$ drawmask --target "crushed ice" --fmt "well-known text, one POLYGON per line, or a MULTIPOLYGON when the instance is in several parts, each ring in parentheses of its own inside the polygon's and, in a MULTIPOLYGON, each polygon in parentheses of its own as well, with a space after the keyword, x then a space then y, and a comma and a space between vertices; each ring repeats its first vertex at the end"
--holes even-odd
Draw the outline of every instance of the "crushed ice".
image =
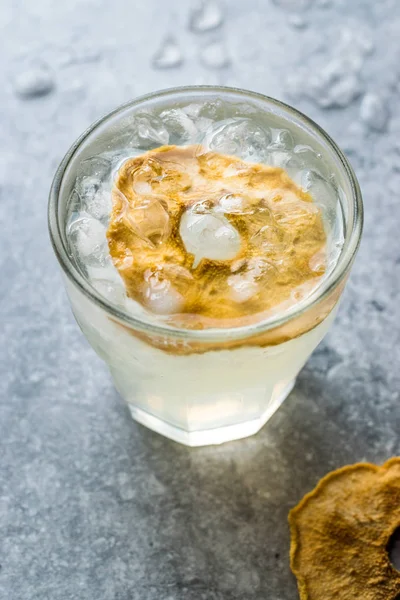
POLYGON ((297 97, 304 97, 324 108, 344 108, 361 96, 364 90, 364 85, 361 77, 361 73, 367 56, 372 52, 373 46, 370 40, 360 33, 348 30, 344 30, 331 59, 327 58, 331 56, 331 51, 321 52, 317 57, 314 65, 298 68, 296 73, 287 80, 287 90, 290 96, 297 97))
MULTIPOLYGON (((149 149, 170 143, 180 145, 198 143, 211 150, 236 155, 245 160, 265 163, 285 168, 295 181, 318 200, 331 223, 335 221, 337 210, 337 191, 329 178, 330 172, 322 157, 309 146, 297 143, 288 129, 277 130, 252 119, 251 114, 238 106, 236 114, 241 115, 227 120, 225 105, 217 98, 201 104, 177 105, 173 108, 157 112, 141 112, 132 117, 123 133, 123 145, 117 135, 114 141, 116 149, 81 162, 69 203, 71 217, 67 230, 71 251, 78 267, 83 269, 98 292, 111 302, 132 310, 135 303, 126 298, 124 285, 110 258, 106 236, 106 229, 111 208, 111 192, 113 177, 125 159, 149 149)), ((238 255, 241 245, 240 234, 226 217, 230 215, 251 213, 254 209, 245 194, 231 194, 228 189, 213 208, 207 208, 206 203, 200 203, 183 213, 180 224, 180 235, 188 253, 194 256, 194 269, 203 258, 218 261, 231 261, 238 255)), ((154 195, 148 183, 148 173, 141 175, 139 171, 132 184, 139 198, 136 203, 127 203, 123 218, 128 219, 134 232, 151 247, 158 247, 170 234, 170 219, 162 198, 154 195)), ((183 268, 179 271, 166 264, 147 274, 142 292, 147 308, 159 314, 168 314, 179 311, 183 301, 181 293, 190 282, 191 273, 183 268)), ((243 302, 257 292, 260 269, 269 269, 272 265, 247 263, 233 270, 229 283, 232 295, 237 302, 243 302)), ((255 234, 253 242, 266 248, 280 243, 280 223, 272 219, 255 234)), ((134 258, 129 250, 124 259, 127 268, 131 265, 134 258)), ((233 163, 224 176, 238 175, 237 168, 233 163)), ((378 104, 370 101, 373 113, 380 109, 378 104)))
POLYGON ((217 125, 215 129, 210 131, 205 139, 205 143, 211 149, 223 153, 230 154, 234 154, 245 160, 254 160, 258 162, 265 160, 267 153, 267 148, 271 138, 271 134, 268 128, 254 124, 250 119, 229 119, 217 125))

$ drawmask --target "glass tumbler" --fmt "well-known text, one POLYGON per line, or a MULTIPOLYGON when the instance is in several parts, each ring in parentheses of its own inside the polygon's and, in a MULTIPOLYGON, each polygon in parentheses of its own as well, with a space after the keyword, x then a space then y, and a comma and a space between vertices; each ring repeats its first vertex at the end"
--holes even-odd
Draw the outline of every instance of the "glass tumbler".
MULTIPOLYGON (((351 166, 334 142, 318 125, 296 110, 282 103, 259 94, 231 88, 200 86, 173 89, 147 95, 120 107, 95 123, 75 142, 62 161, 55 175, 49 200, 49 226, 52 245, 61 266, 66 288, 76 320, 93 348, 107 363, 118 391, 127 402, 134 419, 159 433, 188 446, 217 444, 254 434, 266 423, 293 388, 298 373, 330 327, 360 241, 363 210, 360 190, 351 166), (130 152, 130 131, 138 115, 150 115, 155 118, 178 110, 189 119, 193 113, 201 114, 202 123, 231 122, 241 118, 255 127, 265 122, 270 131, 285 131, 282 141, 265 141, 265 156, 270 157, 271 164, 286 151, 285 143, 294 148, 305 179, 315 176, 314 197, 323 215, 329 245, 328 271, 321 284, 306 298, 283 312, 249 326, 195 330, 180 329, 152 319, 143 312, 135 315, 114 304, 98 292, 73 258, 66 234, 68 204, 82 161, 108 151, 115 153, 130 152)), ((184 144, 185 138, 178 120, 169 132, 169 143, 184 144)), ((134 149, 144 151, 150 148, 147 142, 134 149)))

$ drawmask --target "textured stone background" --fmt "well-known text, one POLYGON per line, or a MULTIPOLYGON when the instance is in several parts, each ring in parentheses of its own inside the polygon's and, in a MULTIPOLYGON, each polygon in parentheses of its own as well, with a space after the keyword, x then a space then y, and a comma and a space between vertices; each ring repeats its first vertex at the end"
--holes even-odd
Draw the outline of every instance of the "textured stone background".
POLYGON ((330 469, 364 459, 380 462, 399 452, 400 264, 399 228, 400 170, 400 2, 391 0, 225 0, 221 17, 212 5, 207 19, 200 22, 191 0, 68 0, 1 0, 0 17, 3 60, 0 66, 2 148, 0 158, 1 220, 0 441, 0 598, 15 600, 294 600, 298 593, 288 565, 287 511, 330 469), (334 329, 301 374, 295 391, 266 427, 254 438, 214 448, 188 450, 135 424, 112 386, 106 368, 90 349, 72 318, 45 227, 47 195, 55 168, 70 144, 94 119, 132 97, 155 89, 190 83, 220 83, 250 88, 291 102, 317 120, 347 151, 360 179, 367 209, 364 240, 334 329))

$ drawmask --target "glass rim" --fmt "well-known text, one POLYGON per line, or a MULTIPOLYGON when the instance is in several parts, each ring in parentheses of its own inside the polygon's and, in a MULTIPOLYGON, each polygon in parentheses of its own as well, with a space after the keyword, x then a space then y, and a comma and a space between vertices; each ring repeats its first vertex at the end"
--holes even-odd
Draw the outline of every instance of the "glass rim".
POLYGON ((344 154, 325 130, 300 111, 283 102, 259 93, 243 89, 225 86, 194 85, 169 88, 143 95, 119 106, 94 122, 79 136, 66 153, 55 174, 50 191, 48 207, 48 225, 52 246, 63 271, 72 282, 87 298, 121 323, 144 333, 196 341, 211 342, 223 339, 235 340, 256 336, 284 325, 307 312, 327 297, 347 275, 359 246, 363 227, 363 205, 360 187, 352 167, 344 154), (76 267, 66 248, 61 234, 58 213, 61 186, 66 171, 76 152, 90 135, 109 120, 125 110, 137 106, 146 101, 179 94, 203 92, 219 94, 236 94, 248 100, 253 99, 283 111, 301 121, 320 137, 334 153, 344 170, 350 184, 354 212, 353 227, 346 232, 345 245, 333 269, 317 289, 303 302, 281 313, 249 325, 226 328, 207 328, 199 330, 193 330, 176 327, 162 323, 145 321, 110 303, 96 290, 76 267))

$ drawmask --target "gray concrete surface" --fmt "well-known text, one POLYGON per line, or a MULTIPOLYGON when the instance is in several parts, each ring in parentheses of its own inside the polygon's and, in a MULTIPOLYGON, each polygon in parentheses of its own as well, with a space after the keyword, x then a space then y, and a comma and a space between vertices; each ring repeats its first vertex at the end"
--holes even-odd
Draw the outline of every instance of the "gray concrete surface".
POLYGON ((287 512, 330 469, 365 459, 378 462, 400 452, 400 367, 400 140, 400 5, 398 0, 225 0, 222 17, 212 7, 204 17, 193 11, 192 1, 71 0, 67 2, 3 0, 0 5, 2 56, 0 67, 1 104, 0 207, 1 232, 0 435, 0 598, 10 600, 296 600, 296 584, 289 571, 287 512), (190 83, 221 83, 250 88, 289 101, 319 122, 344 148, 354 164, 364 192, 366 219, 364 240, 335 327, 300 376, 297 388, 267 426, 256 437, 220 447, 188 450, 135 424, 112 386, 107 369, 88 346, 72 317, 46 230, 47 194, 56 166, 71 143, 95 119, 129 98, 155 89, 190 83))

